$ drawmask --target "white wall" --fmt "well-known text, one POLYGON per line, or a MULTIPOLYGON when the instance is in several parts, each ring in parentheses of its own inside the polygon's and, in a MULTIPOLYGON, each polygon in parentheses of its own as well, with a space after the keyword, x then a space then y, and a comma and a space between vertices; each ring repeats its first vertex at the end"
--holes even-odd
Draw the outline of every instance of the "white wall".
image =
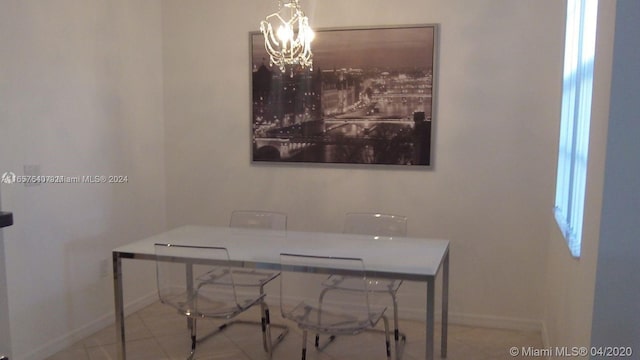
MULTIPOLYGON (((454 321, 534 328, 540 325, 549 232, 549 218, 553 202, 561 84, 565 4, 557 1, 457 0, 350 0, 303 1, 303 6, 316 28, 432 23, 441 23, 435 142, 435 167, 431 170, 341 167, 251 165, 249 152, 250 116, 250 73, 248 33, 257 29, 262 16, 274 10, 275 2, 252 0, 228 2, 163 0, 163 46, 165 99, 168 219, 170 227, 188 223, 226 225, 230 211, 237 208, 272 209, 289 213, 289 226, 294 229, 340 231, 343 214, 349 211, 381 211, 408 215, 410 235, 451 239, 451 316, 454 321)), ((414 307, 424 298, 424 287, 404 287, 402 304, 414 307)))
POLYGON ((548 253, 546 282, 542 293, 545 310, 544 321, 545 327, 543 335, 545 343, 550 346, 589 346, 590 342, 596 270, 598 261, 598 245, 600 237, 600 224, 607 141, 607 128, 609 120, 609 100, 611 80, 612 55, 615 20, 615 1, 599 1, 598 20, 594 74, 593 100, 592 105, 587 182, 582 248, 580 259, 573 259, 551 212, 549 214, 550 231, 548 253))
MULTIPOLYGON (((166 229, 166 221, 161 33, 162 20, 160 3, 152 0, 38 1, 2 0, 0 6, 0 172, 12 171, 21 176, 24 165, 38 165, 42 175, 127 175, 128 184, 47 184, 38 186, 2 185, 2 205, 14 212, 15 225, 4 230, 13 360, 41 359, 113 320, 112 279, 102 271, 111 267, 111 248, 166 229)), ((126 301, 133 304, 154 290, 153 267, 140 265, 135 269, 126 269, 125 285, 136 281, 135 288, 130 286, 126 301)))
MULTIPOLYGON (((593 316, 592 344, 596 346, 630 346, 636 353, 640 347, 640 264, 637 259, 640 252, 640 222, 640 162, 638 156, 639 152, 640 124, 638 116, 640 109, 637 96, 640 92, 640 49, 638 45, 640 10, 640 2, 633 0, 617 0, 615 38, 613 57, 613 69, 611 83, 611 99, 601 225, 593 316)), ((606 355, 593 358, 606 359, 606 355)))
MULTIPOLYGON (((339 231, 345 211, 383 211, 409 215, 409 235, 451 239, 451 317, 453 321, 517 327, 537 327, 544 314, 545 267, 555 259, 547 253, 559 243, 548 238, 555 177, 564 25, 564 4, 555 0, 401 0, 392 2, 379 0, 309 0, 302 3, 316 28, 432 23, 441 23, 435 142, 435 166, 432 170, 296 166, 259 166, 249 164, 250 100, 250 72, 248 34, 276 4, 270 1, 240 0, 233 2, 182 0, 97 0, 89 2, 64 0, 46 2, 3 0, 0 6, 0 171, 23 172, 23 165, 40 165, 42 175, 129 175, 128 185, 80 185, 2 186, 3 206, 14 211, 17 224, 5 231, 14 359, 35 359, 112 320, 112 284, 101 273, 101 265, 115 246, 183 223, 226 224, 232 208, 269 208, 287 212, 292 229, 339 231)), ((150 266, 125 264, 126 303, 134 305, 153 289, 150 266)), ((424 297, 424 288, 404 286, 401 302, 414 308, 424 297)), ((557 314, 575 318, 571 310, 556 306, 557 314)))

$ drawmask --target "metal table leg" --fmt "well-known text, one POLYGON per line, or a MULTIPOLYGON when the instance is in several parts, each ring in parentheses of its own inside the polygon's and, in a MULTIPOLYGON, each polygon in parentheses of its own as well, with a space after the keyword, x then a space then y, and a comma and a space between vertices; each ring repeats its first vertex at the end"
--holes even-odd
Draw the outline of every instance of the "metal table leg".
POLYGON ((126 360, 125 336, 124 321, 123 291, 122 272, 122 266, 120 254, 116 252, 112 252, 113 266, 114 293, 115 309, 115 328, 116 334, 117 356, 119 360, 126 360))
POLYGON ((434 328, 435 306, 435 276, 428 279, 427 284, 427 298, 426 333, 426 350, 425 352, 426 360, 434 360, 434 328))
POLYGON ((448 333, 448 309, 449 277, 449 253, 448 249, 444 259, 443 266, 443 275, 442 282, 443 280, 442 293, 442 319, 441 346, 441 357, 446 359, 447 355, 448 333))

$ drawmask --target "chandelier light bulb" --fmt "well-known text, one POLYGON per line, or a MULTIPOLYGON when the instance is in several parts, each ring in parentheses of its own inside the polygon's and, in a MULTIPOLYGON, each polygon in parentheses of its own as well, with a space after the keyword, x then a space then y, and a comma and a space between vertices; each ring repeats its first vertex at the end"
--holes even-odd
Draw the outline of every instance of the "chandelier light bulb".
POLYGON ((307 30, 306 38, 309 43, 311 43, 315 38, 315 32, 309 27, 307 30))
POLYGON ((285 24, 285 25, 280 26, 277 32, 278 39, 282 42, 282 47, 286 49, 286 44, 287 42, 292 40, 293 38, 293 31, 290 25, 289 24, 285 24))

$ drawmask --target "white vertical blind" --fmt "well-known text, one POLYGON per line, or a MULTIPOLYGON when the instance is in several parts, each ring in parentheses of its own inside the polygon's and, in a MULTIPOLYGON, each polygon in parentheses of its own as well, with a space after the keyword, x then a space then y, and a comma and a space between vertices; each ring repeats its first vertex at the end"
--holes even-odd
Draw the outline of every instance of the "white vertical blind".
POLYGON ((555 216, 573 257, 580 257, 586 184, 591 109, 597 14, 597 0, 567 0, 567 17, 565 41, 565 52, 563 82, 563 90, 557 179, 555 209, 555 216))

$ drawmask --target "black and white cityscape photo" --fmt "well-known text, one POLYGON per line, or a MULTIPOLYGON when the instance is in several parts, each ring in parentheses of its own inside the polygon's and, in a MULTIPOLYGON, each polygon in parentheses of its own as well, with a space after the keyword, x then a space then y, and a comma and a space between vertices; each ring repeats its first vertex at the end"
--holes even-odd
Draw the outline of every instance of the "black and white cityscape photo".
POLYGON ((431 166, 432 121, 436 29, 436 24, 406 27, 318 30, 312 44, 313 67, 304 69, 288 67, 283 73, 277 66, 270 66, 262 33, 252 33, 252 160, 259 161, 322 163, 375 164, 431 166))

